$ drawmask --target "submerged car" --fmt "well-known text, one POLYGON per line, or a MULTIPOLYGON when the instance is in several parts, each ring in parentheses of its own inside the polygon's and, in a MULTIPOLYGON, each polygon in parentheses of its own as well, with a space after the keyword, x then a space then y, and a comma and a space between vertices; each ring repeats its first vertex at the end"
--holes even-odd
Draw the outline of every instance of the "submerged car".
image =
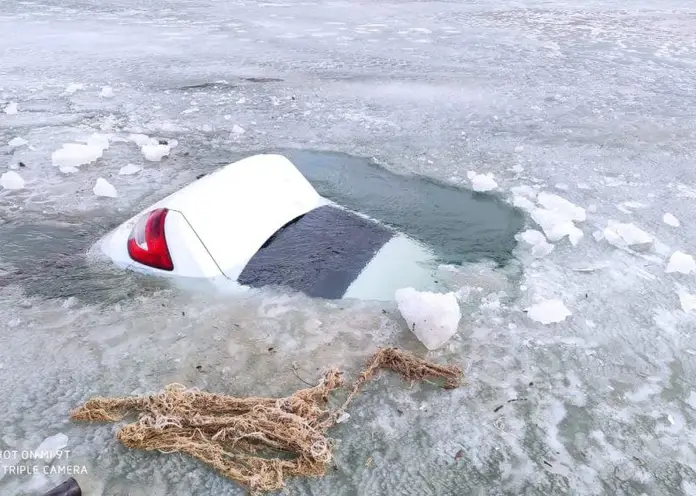
POLYGON ((98 247, 116 266, 156 276, 172 278, 181 284, 197 281, 209 281, 215 286, 232 284, 236 287, 283 287, 302 292, 312 297, 331 299, 352 298, 367 300, 392 300, 397 289, 409 286, 421 289, 434 288, 435 255, 430 248, 378 221, 339 205, 320 195, 289 159, 278 154, 261 154, 242 159, 205 176, 153 205, 116 228, 98 242, 98 247))

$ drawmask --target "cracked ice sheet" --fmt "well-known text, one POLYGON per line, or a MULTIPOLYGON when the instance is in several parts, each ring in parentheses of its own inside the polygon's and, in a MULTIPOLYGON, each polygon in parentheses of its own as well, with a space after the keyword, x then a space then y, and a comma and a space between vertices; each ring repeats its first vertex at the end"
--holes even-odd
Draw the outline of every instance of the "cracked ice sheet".
MULTIPOLYGON (((493 172, 501 190, 524 183, 546 190, 559 183, 569 187, 559 194, 588 209, 588 220, 580 226, 588 235, 619 214, 614 206, 627 198, 652 205, 621 220, 635 223, 674 249, 694 252, 696 229, 667 229, 660 218, 667 210, 687 224, 696 196, 696 180, 691 173, 696 142, 690 117, 682 112, 695 98, 693 5, 685 0, 637 1, 619 12, 612 2, 530 2, 522 9, 499 2, 308 2, 289 5, 252 3, 219 5, 193 0, 146 8, 133 0, 47 2, 6 2, 0 24, 0 49, 19 55, 1 60, 0 105, 17 100, 20 112, 12 117, 0 112, 0 144, 22 135, 33 146, 2 152, 10 164, 26 163, 21 175, 32 188, 0 195, 0 218, 6 221, 50 220, 82 225, 85 218, 122 219, 232 158, 234 153, 279 146, 320 147, 378 158, 394 170, 445 180, 475 170, 493 172), (110 129, 179 140, 178 152, 135 176, 116 177, 127 163, 143 164, 139 148, 114 142, 99 161, 66 178, 50 166, 50 154, 63 144, 110 129), (102 174, 117 186, 119 199, 103 205, 90 190, 102 174), (283 78, 283 82, 251 83, 238 76, 283 78), (98 95, 106 83, 119 90, 108 100, 98 95), (62 93, 73 82, 85 87, 69 96, 62 93), (223 80, 227 85, 178 89, 223 80), (235 124, 246 130, 231 141, 235 124), (180 114, 195 105, 198 113, 180 114)), ((419 386, 410 391, 395 378, 385 377, 354 403, 350 420, 336 429, 338 470, 321 480, 292 482, 296 494, 430 494, 489 493, 491 484, 513 494, 665 494, 696 485, 694 456, 688 445, 696 419, 687 402, 696 374, 693 318, 680 310, 672 276, 665 275, 663 266, 586 238, 574 248, 562 242, 542 261, 520 258, 524 274, 470 267, 455 276, 469 296, 458 337, 433 358, 464 363, 468 386, 446 394, 419 386), (575 317, 553 331, 525 320, 523 310, 536 298, 562 298, 575 317), (576 264, 602 267, 594 272, 574 273, 576 264)), ((300 299, 251 298, 235 306, 168 295, 134 297, 119 310, 39 301, 24 309, 22 296, 6 286, 0 302, 5 335, 3 396, 6 410, 5 447, 11 442, 32 449, 48 436, 64 431, 77 458, 91 467, 84 491, 97 494, 243 494, 233 485, 186 459, 127 451, 114 441, 112 426, 74 425, 65 421, 68 409, 91 395, 155 390, 171 379, 223 392, 284 395, 303 385, 288 371, 291 360, 313 364, 300 371, 308 381, 317 377, 314 363, 357 367, 377 344, 417 345, 398 324, 398 315, 348 302, 343 310, 300 299), (31 333, 8 325, 18 319, 31 333), (65 357, 79 357, 67 370, 65 357), (196 364, 216 372, 197 372, 196 364)), ((21 480, 6 475, 0 482, 0 493, 12 494, 21 480)))

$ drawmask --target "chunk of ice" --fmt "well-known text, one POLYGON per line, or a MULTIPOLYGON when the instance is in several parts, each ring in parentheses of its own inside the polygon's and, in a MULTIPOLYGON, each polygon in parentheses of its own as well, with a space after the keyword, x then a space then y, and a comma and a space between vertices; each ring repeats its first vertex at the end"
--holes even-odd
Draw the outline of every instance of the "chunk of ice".
POLYGON ((655 239, 649 234, 636 226, 632 223, 622 223, 610 220, 603 232, 604 239, 612 245, 621 248, 626 248, 630 247, 634 248, 647 247, 651 246, 655 239))
POLYGON ((83 144, 68 143, 63 145, 62 148, 52 153, 52 162, 54 166, 63 167, 78 167, 82 165, 94 162, 101 157, 104 150, 100 147, 83 144))
POLYGON ((13 171, 9 171, 4 173, 0 177, 0 186, 5 189, 10 190, 19 190, 24 188, 25 184, 24 180, 17 172, 13 171))
POLYGON ((68 436, 62 433, 58 433, 43 440, 34 452, 37 458, 41 458, 47 461, 51 460, 57 455, 57 451, 64 449, 68 444, 69 439, 68 436))
POLYGON ((395 298, 400 312, 410 329, 424 346, 430 350, 440 348, 456 333, 461 316, 461 311, 455 294, 451 292, 446 294, 429 292, 421 292, 409 287, 398 289, 395 293, 395 298))
POLYGON ((121 167, 119 171, 119 175, 132 175, 137 173, 143 169, 139 166, 134 164, 128 164, 128 165, 121 167))
POLYGON ((103 98, 112 98, 114 95, 114 91, 112 87, 110 86, 105 86, 101 89, 100 96, 103 98))
POLYGON ((154 145, 158 144, 158 141, 144 134, 131 134, 128 139, 135 144, 140 147, 147 145, 154 145))
POLYGON ((232 128, 232 133, 239 135, 243 134, 245 133, 245 129, 239 125, 238 124, 234 124, 232 128))
POLYGON ((546 238, 542 232, 530 229, 516 235, 516 238, 532 246, 532 255, 537 258, 543 257, 551 253, 555 249, 554 245, 548 243, 546 238))
POLYGON ((24 146, 28 144, 27 140, 20 137, 16 137, 9 141, 8 146, 11 148, 18 148, 24 146))
POLYGON ((511 187, 511 191, 514 195, 525 196, 535 201, 537 197, 537 191, 530 186, 526 185, 519 186, 511 187))
POLYGON ((84 84, 78 83, 72 83, 66 87, 65 92, 67 94, 73 94, 76 92, 84 89, 84 84))
POLYGON ((680 305, 683 311, 687 313, 691 312, 696 310, 696 295, 687 292, 685 288, 680 287, 677 291, 678 296, 680 301, 680 305))
POLYGON ((531 213, 532 219, 541 227, 549 241, 556 242, 567 236, 573 246, 577 245, 579 241, 583 238, 584 234, 580 229, 576 227, 572 219, 568 218, 564 212, 548 210, 541 208, 535 208, 531 213))
POLYGON ((479 174, 474 171, 468 171, 467 176, 471 182, 473 190, 479 192, 484 192, 491 191, 497 188, 498 185, 494 179, 494 175, 490 173, 486 174, 479 174))
POLYGON ((680 251, 676 251, 671 256, 666 269, 666 273, 675 273, 690 274, 696 271, 696 262, 693 256, 680 251))
POLYGON ((16 115, 19 111, 18 104, 15 102, 11 102, 5 107, 4 112, 8 115, 16 115))
POLYGON ((669 213, 665 213, 663 217, 663 222, 668 225, 672 227, 680 227, 681 223, 680 222, 673 214, 669 213))
POLYGON ((526 310, 529 318, 545 325, 553 323, 558 323, 563 321, 572 314, 566 307, 562 301, 558 299, 549 299, 536 304, 526 310))
POLYGON ((104 179, 100 177, 97 180, 95 185, 93 189, 94 194, 99 197, 106 197, 115 198, 119 196, 114 186, 104 179))
POLYGON ((59 169, 61 173, 69 174, 78 172, 79 169, 77 167, 67 166, 60 166, 59 169))
POLYGON ((533 202, 527 198, 522 196, 514 196, 513 201, 513 205, 517 208, 521 209, 529 213, 533 211, 537 208, 533 202))
POLYGON ((109 146, 109 141, 107 136, 95 133, 88 139, 86 144, 68 143, 63 145, 60 149, 55 151, 51 156, 53 165, 61 168, 61 172, 65 168, 73 168, 94 162, 102 157, 103 153, 109 146))
POLYGON ((164 157, 169 155, 171 148, 167 145, 163 145, 159 144, 146 144, 141 147, 141 151, 145 159, 149 161, 159 162, 164 157))
POLYGON ((104 134, 94 133, 90 137, 87 141, 87 145, 100 148, 103 150, 109 149, 109 136, 104 134))
POLYGON ((549 211, 555 212, 570 220, 581 222, 586 221, 586 214, 585 209, 555 194, 542 191, 537 195, 537 202, 549 211))

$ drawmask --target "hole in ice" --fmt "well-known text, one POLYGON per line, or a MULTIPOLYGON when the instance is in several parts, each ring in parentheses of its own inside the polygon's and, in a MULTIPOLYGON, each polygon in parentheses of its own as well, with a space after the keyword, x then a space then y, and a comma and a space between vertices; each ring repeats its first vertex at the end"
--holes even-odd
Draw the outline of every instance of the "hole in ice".
POLYGON ((368 159, 335 152, 284 149, 276 152, 287 156, 313 185, 321 195, 339 204, 377 219, 435 249, 443 264, 454 264, 492 260, 503 266, 511 259, 516 243, 515 235, 524 227, 524 214, 495 196, 440 183, 429 178, 396 174, 368 159))

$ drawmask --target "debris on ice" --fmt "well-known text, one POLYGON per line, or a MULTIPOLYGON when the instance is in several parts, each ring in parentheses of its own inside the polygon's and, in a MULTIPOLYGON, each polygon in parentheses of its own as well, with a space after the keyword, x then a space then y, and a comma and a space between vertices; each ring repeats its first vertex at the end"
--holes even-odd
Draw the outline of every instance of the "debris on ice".
POLYGON ((232 133, 239 135, 243 134, 245 133, 245 129, 239 125, 238 124, 234 124, 232 128, 232 133))
POLYGON ((171 149, 169 145, 163 145, 158 143, 156 144, 146 144, 141 147, 141 151, 145 159, 149 161, 159 162, 164 157, 169 155, 171 149))
POLYGON ((109 138, 105 135, 95 133, 88 139, 86 144, 70 143, 65 144, 58 150, 52 153, 52 162, 54 166, 60 167, 61 172, 74 172, 74 168, 94 162, 102 157, 104 151, 109 148, 109 138))
POLYGON ((19 112, 18 105, 16 102, 11 102, 5 107, 4 112, 8 115, 15 115, 19 112))
POLYGON ((119 196, 114 186, 104 179, 100 177, 97 180, 95 185, 93 189, 94 194, 99 197, 106 197, 115 198, 119 196))
POLYGON ((681 223, 680 222, 673 214, 669 213, 665 213, 663 217, 663 222, 668 225, 672 227, 680 227, 681 223))
POLYGON ((483 174, 479 174, 474 171, 468 171, 467 176, 471 182, 473 190, 479 192, 484 192, 491 191, 497 188, 499 186, 496 182, 492 173, 483 174))
POLYGON ((654 238, 649 234, 632 223, 621 223, 613 220, 609 220, 607 226, 603 232, 603 237, 610 244, 619 248, 627 248, 642 249, 650 247, 654 242, 654 238))
POLYGON ((128 165, 121 167, 119 171, 119 175, 132 175, 137 173, 143 169, 139 166, 134 164, 128 164, 128 165))
POLYGON ((572 314, 566 307, 562 301, 558 299, 549 299, 536 304, 526 310, 529 318, 537 322, 547 325, 553 323, 558 323, 563 321, 572 314))
POLYGON ((112 87, 110 86, 105 86, 101 89, 100 96, 103 98, 112 98, 114 95, 114 91, 112 87))
POLYGON ((679 287, 677 291, 678 296, 680 301, 680 305, 683 311, 687 313, 691 312, 696 310, 696 295, 687 292, 685 288, 679 287))
POLYGON ((696 271, 696 262, 693 256, 680 251, 675 251, 672 255, 669 260, 668 264, 666 268, 666 273, 675 273, 690 274, 696 271))
POLYGON ((9 141, 8 146, 11 148, 18 148, 24 146, 28 144, 27 140, 20 137, 16 137, 9 141))
POLYGON ((536 258, 541 258, 551 253, 554 249, 554 245, 548 243, 546 238, 542 232, 535 230, 529 229, 515 236, 518 241, 523 241, 532 246, 531 254, 536 258))
POLYGON ((84 89, 84 84, 78 83, 72 83, 66 87, 65 92, 67 94, 73 94, 78 91, 84 89))
POLYGON ((13 190, 19 190, 25 187, 25 183, 24 179, 15 171, 9 171, 4 173, 0 177, 0 184, 4 189, 13 190))
POLYGON ((430 350, 434 350, 444 345, 450 338, 456 334, 461 315, 461 311, 455 293, 447 293, 419 292, 412 287, 398 289, 395 293, 395 298, 399 311, 411 330, 422 344, 430 350))
POLYGON ((63 450, 68 444, 69 439, 68 436, 62 433, 58 433, 43 440, 34 452, 35 457, 50 461, 57 455, 59 450, 63 450))

